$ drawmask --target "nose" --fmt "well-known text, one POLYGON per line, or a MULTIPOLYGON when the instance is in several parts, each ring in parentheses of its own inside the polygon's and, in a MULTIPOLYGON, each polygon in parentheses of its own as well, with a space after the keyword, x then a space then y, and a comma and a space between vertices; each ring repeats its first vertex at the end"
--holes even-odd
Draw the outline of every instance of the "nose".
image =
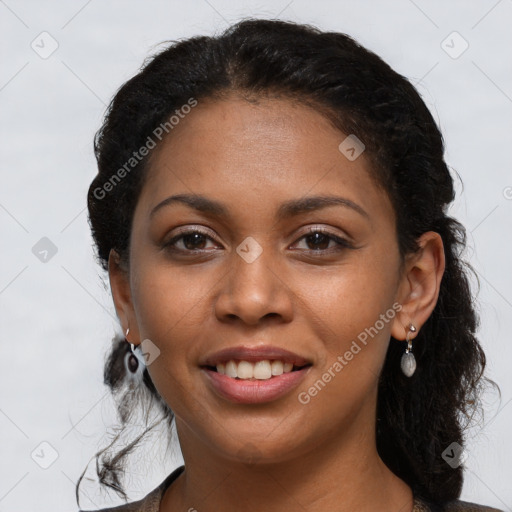
POLYGON ((239 322, 253 326, 269 321, 280 323, 290 322, 293 316, 293 307, 292 292, 284 274, 271 250, 263 250, 255 260, 245 259, 234 250, 231 256, 230 271, 221 281, 222 285, 215 302, 215 313, 220 322, 239 322))

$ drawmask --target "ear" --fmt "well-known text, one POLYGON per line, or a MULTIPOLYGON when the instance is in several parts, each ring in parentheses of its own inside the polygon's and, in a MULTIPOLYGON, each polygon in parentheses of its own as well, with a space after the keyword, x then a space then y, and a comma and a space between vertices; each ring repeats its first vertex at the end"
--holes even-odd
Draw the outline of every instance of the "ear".
POLYGON ((395 339, 404 340, 409 330, 408 327, 411 322, 417 329, 416 333, 411 334, 411 339, 417 336, 421 328, 430 316, 436 305, 440 289, 440 285, 445 268, 445 260, 444 247, 441 236, 436 232, 430 231, 423 234, 418 240, 420 247, 418 252, 407 256, 405 262, 396 300, 402 307, 393 320, 391 334, 395 339))
POLYGON ((130 279, 128 269, 123 264, 119 255, 114 249, 110 250, 108 264, 108 270, 111 290, 117 315, 120 321, 124 335, 128 327, 130 330, 127 338, 129 342, 135 345, 140 344, 140 339, 138 327, 131 296, 130 279))

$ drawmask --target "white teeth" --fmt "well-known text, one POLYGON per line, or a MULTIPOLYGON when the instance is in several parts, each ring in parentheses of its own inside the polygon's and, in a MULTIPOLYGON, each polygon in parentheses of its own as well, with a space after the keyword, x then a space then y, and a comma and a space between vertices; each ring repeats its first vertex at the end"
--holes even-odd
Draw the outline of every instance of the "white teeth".
POLYGON ((237 376, 241 379, 249 379, 254 377, 254 365, 249 362, 245 361, 241 361, 238 363, 237 372, 237 376))
POLYGON ((241 361, 230 360, 226 364, 220 363, 216 365, 217 372, 220 374, 224 374, 232 378, 237 378, 246 380, 249 379, 267 380, 274 376, 278 376, 292 371, 293 367, 293 363, 284 363, 278 360, 262 360, 254 363, 242 360, 241 361))
POLYGON ((264 361, 259 361, 254 364, 253 376, 257 379, 264 380, 271 378, 272 375, 270 362, 267 360, 262 360, 264 361))
POLYGON ((280 361, 276 360, 277 361, 273 361, 271 367, 271 371, 272 375, 277 376, 282 374, 284 370, 283 365, 284 364, 280 361))
POLYGON ((237 377, 237 366, 235 362, 236 361, 231 360, 226 363, 225 370, 225 374, 230 377, 235 378, 237 377))

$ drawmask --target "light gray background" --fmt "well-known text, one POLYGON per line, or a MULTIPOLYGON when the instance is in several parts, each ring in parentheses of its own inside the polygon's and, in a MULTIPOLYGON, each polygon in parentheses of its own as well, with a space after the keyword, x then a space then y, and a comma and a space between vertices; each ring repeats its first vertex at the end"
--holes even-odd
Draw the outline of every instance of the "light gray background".
MULTIPOLYGON (((158 42, 220 31, 230 23, 244 16, 275 17, 314 24, 321 28, 347 32, 415 83, 445 133, 447 162, 463 177, 464 189, 457 180, 458 195, 451 212, 468 228, 469 258, 483 284, 478 298, 482 322, 480 337, 488 357, 488 375, 499 383, 504 394, 500 404, 492 394, 486 397, 486 426, 473 429, 467 452, 467 472, 462 498, 512 511, 511 437, 512 401, 511 363, 512 299, 512 191, 511 154, 512 72, 510 63, 512 0, 452 1, 263 1, 195 0, 187 2, 144 1, 0 1, 0 41, 2 56, 0 82, 2 175, 0 193, 1 251, 0 282, 1 370, 0 425, 1 431, 0 510, 77 511, 73 485, 89 460, 105 442, 114 420, 113 403, 101 381, 104 357, 117 326, 113 305, 99 267, 94 261, 86 213, 86 190, 96 172, 91 143, 109 100, 121 84, 133 75, 158 42), (42 237, 50 238, 58 252, 44 264, 31 250, 42 237), (58 457, 46 470, 39 465, 52 462, 53 449, 58 457), (47 57, 52 44, 59 44, 55 52, 47 57), (459 56, 466 40, 470 47, 459 56)), ((140 457, 129 472, 133 500, 156 486, 182 460, 179 453, 172 457, 140 457)), ((120 503, 118 498, 99 493, 93 480, 85 483, 80 506, 86 509, 120 503)), ((162 452, 157 440, 144 446, 144 451, 162 452)), ((87 475, 94 478, 93 463, 87 475)))

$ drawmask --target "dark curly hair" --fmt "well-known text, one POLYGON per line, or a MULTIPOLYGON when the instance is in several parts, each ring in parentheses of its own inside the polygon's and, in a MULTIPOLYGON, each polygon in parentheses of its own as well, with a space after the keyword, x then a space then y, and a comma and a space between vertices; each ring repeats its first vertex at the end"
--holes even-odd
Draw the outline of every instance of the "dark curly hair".
MULTIPOLYGON (((154 138, 155 129, 191 100, 220 99, 234 93, 248 99, 273 95, 312 105, 345 134, 354 134, 364 142, 371 165, 372 179, 387 191, 396 213, 396 229, 402 263, 406 254, 418 251, 417 239, 428 230, 440 233, 444 246, 446 264, 437 304, 416 338, 417 372, 409 379, 397 370, 404 347, 391 341, 379 382, 376 429, 377 451, 387 466, 411 487, 415 494, 435 504, 459 498, 463 481, 463 465, 453 468, 442 459, 442 452, 454 441, 464 446, 464 431, 481 407, 479 397, 485 382, 493 383, 483 375, 487 359, 475 335, 479 322, 470 287, 469 270, 473 273, 479 288, 478 276, 461 255, 466 246, 466 229, 446 212, 455 195, 453 181, 443 157, 444 141, 435 121, 414 86, 377 56, 343 33, 322 31, 312 26, 276 20, 242 20, 215 37, 199 36, 172 43, 143 65, 141 71, 122 86, 109 105, 105 120, 94 141, 99 171, 88 191, 89 220, 101 267, 108 271, 109 250, 114 249, 129 269, 128 251, 133 213, 147 173, 149 156, 133 161, 134 153, 154 138)), ((122 427, 126 425, 134 409, 133 392, 126 380, 123 359, 130 347, 123 338, 116 339, 105 366, 104 381, 116 394, 126 390, 118 403, 122 427)), ((127 498, 120 482, 123 461, 147 430, 113 457, 103 456, 101 469, 98 461, 111 445, 95 455, 100 482, 127 498)), ((142 402, 157 401, 163 419, 171 427, 174 414, 159 395, 144 368, 142 402)))

